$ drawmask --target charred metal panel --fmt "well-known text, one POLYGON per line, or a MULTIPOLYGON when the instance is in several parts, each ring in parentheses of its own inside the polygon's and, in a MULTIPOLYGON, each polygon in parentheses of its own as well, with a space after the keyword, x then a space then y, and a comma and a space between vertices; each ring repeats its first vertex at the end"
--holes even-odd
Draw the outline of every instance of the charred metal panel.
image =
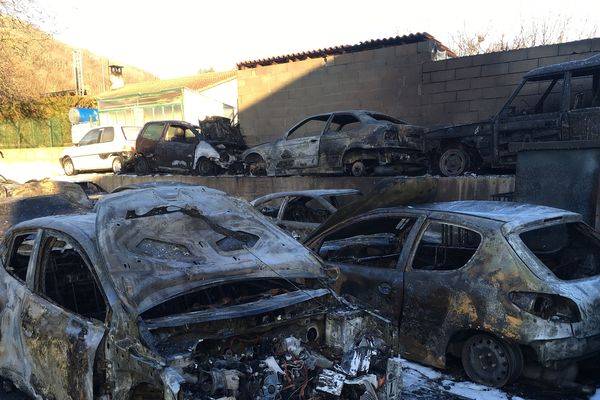
POLYGON ((598 178, 600 171, 600 142, 591 142, 559 143, 554 142, 543 145, 537 144, 530 144, 522 151, 518 153, 518 159, 516 179, 516 201, 550 206, 565 209, 582 214, 587 223, 594 225, 596 216, 596 205, 598 197, 598 178))

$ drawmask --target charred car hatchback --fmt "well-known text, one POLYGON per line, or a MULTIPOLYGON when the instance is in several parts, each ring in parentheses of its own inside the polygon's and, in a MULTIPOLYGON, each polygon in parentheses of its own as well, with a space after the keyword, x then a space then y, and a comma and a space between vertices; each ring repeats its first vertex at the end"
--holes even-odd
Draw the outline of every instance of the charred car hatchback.
POLYGON ((337 174, 346 173, 355 176, 362 176, 371 173, 408 173, 423 172, 426 168, 426 160, 423 140, 424 128, 413 125, 381 113, 361 110, 350 110, 322 114, 309 117, 295 125, 278 140, 253 147, 245 151, 242 156, 249 173, 255 175, 337 174))
POLYGON ((39 218, 20 223, 7 232, 1 245, 0 272, 0 316, 3 325, 0 340, 0 375, 37 399, 162 399, 166 400, 227 398, 250 399, 300 398, 340 396, 357 399, 366 392, 375 397, 382 390, 397 398, 398 383, 392 379, 381 385, 381 378, 389 368, 398 369, 393 359, 388 359, 389 324, 341 301, 324 283, 331 280, 319 260, 307 249, 272 224, 246 202, 205 187, 169 186, 128 190, 100 198, 94 212, 39 218))
POLYGON ((550 379, 572 381, 576 372, 576 362, 600 354, 600 235, 582 222, 580 215, 553 208, 515 203, 466 201, 379 209, 341 221, 327 222, 306 242, 330 265, 340 269, 337 289, 340 293, 396 321, 401 355, 437 367, 445 367, 450 355, 460 358, 467 374, 474 381, 493 386, 503 386, 521 375, 525 363, 541 365, 550 379))

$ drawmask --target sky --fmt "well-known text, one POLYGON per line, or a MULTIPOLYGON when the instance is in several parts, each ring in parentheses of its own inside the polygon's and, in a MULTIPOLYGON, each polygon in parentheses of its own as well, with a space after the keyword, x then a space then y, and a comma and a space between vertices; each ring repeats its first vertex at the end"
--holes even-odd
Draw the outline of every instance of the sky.
POLYGON ((442 1, 364 0, 306 0, 300 1, 272 0, 231 0, 227 1, 199 0, 103 0, 94 2, 87 0, 39 0, 40 5, 50 16, 43 27, 58 39, 72 46, 87 49, 112 61, 137 66, 164 79, 193 75, 201 69, 227 70, 235 67, 236 63, 286 54, 426 31, 451 48, 452 38, 460 31, 486 33, 492 37, 513 36, 523 23, 527 24, 534 20, 554 21, 568 19, 570 28, 566 39, 574 39, 598 26, 597 36, 600 36, 600 0, 518 0, 484 1, 446 0, 442 1))

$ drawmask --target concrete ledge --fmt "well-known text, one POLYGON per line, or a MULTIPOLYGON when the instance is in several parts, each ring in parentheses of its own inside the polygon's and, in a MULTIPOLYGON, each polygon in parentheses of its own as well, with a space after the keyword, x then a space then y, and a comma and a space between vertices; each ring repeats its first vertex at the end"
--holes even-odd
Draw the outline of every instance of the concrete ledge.
MULTIPOLYGON (((332 188, 355 188, 367 194, 375 185, 390 177, 364 177, 360 178, 348 177, 324 177, 320 176, 290 177, 256 177, 234 176, 203 177, 182 175, 158 176, 112 175, 98 175, 91 179, 109 192, 117 187, 137 183, 155 181, 170 181, 183 182, 201 185, 221 190, 229 194, 251 200, 270 193, 284 191, 332 188)), ((436 201, 463 200, 490 200, 492 195, 514 191, 514 176, 468 176, 447 178, 443 177, 407 177, 398 179, 415 180, 435 180, 437 184, 437 194, 436 201)))

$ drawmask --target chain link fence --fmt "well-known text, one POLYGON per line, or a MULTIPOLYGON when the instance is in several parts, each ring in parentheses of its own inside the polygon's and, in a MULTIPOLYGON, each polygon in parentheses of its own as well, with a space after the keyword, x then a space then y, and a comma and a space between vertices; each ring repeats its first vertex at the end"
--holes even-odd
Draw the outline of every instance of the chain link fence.
POLYGON ((60 147, 71 143, 71 125, 68 119, 56 117, 50 119, 40 120, 26 119, 14 122, 10 121, 0 121, 0 148, 25 148, 48 147, 60 147))

